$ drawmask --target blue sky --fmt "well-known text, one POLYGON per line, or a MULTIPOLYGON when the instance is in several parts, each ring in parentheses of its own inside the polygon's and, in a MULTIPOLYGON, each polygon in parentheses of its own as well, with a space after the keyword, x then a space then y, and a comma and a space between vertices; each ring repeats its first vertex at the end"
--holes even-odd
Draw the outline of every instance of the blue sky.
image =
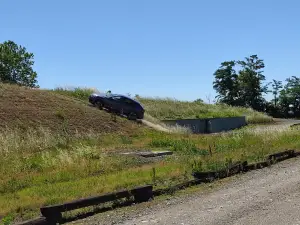
POLYGON ((200 97, 206 100, 206 96, 214 97, 215 93, 212 87, 213 74, 222 61, 242 59, 252 54, 256 54, 265 61, 266 67, 264 71, 268 80, 276 79, 283 80, 289 76, 298 75, 300 58, 300 0, 254 0, 250 1, 232 0, 212 0, 208 1, 196 0, 106 0, 88 0, 84 1, 58 0, 45 1, 37 0, 22 1, 18 0, 0 0, 0 42, 7 40, 13 40, 35 54, 35 69, 38 73, 39 84, 43 88, 53 88, 59 86, 72 86, 95 87, 102 91, 111 90, 117 93, 148 96, 173 97, 184 100, 193 100, 200 97))

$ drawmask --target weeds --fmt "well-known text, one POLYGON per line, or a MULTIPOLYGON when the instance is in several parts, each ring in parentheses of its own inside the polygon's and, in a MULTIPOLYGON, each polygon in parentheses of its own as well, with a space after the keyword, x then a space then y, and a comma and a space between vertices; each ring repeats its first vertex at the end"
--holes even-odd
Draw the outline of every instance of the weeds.
POLYGON ((0 222, 0 225, 8 225, 12 224, 12 223, 14 219, 15 218, 11 215, 7 215, 9 216, 5 216, 2 220, 2 222, 0 222))
POLYGON ((153 147, 160 148, 165 147, 163 148, 168 148, 173 151, 178 153, 179 154, 191 154, 204 155, 208 155, 208 151, 207 150, 199 149, 196 145, 194 141, 190 139, 178 139, 180 140, 169 138, 165 138, 161 139, 154 139, 150 142, 150 146, 153 147))
POLYGON ((53 91, 60 94, 72 97, 86 101, 92 93, 99 93, 99 91, 97 89, 91 88, 71 87, 59 87, 53 90, 53 91))
POLYGON ((201 160, 198 160, 194 159, 192 163, 192 172, 202 172, 203 170, 203 164, 201 160))
POLYGON ((26 134, 21 130, 9 130, 5 133, 0 133, 0 210, 4 216, 16 213, 18 218, 30 215, 42 205, 47 204, 54 204, 87 196, 150 183, 154 183, 157 188, 167 187, 175 183, 186 180, 192 171, 206 171, 226 168, 236 161, 247 160, 251 162, 261 161, 266 155, 287 148, 300 148, 300 138, 297 130, 284 129, 277 132, 272 131, 264 133, 248 129, 212 136, 170 134, 147 131, 131 136, 105 134, 99 135, 92 133, 83 135, 77 134, 68 137, 42 129, 39 131, 29 130, 26 134), (158 148, 167 148, 175 151, 173 155, 157 161, 145 161, 135 157, 120 156, 116 154, 110 154, 111 150, 124 148, 141 149, 149 148, 154 150, 158 148), (18 212, 21 207, 22 215, 18 212))
POLYGON ((125 145, 132 144, 133 143, 132 139, 127 136, 121 135, 120 137, 123 144, 127 144, 125 145))

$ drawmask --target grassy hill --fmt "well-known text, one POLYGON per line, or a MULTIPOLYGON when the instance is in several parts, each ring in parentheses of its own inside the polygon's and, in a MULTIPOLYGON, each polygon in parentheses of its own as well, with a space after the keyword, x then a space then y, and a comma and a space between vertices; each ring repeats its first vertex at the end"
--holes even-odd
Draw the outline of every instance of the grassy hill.
POLYGON ((182 119, 205 118, 227 117, 242 116, 246 116, 248 122, 253 124, 254 123, 267 123, 272 122, 272 118, 262 113, 253 110, 249 108, 235 107, 230 106, 223 104, 209 104, 196 102, 180 101, 174 99, 166 98, 137 98, 142 103, 146 110, 147 114, 154 118, 161 120, 172 119, 182 119))
MULTIPOLYGON (((137 100, 145 107, 146 111, 146 119, 153 120, 158 122, 158 120, 175 119, 182 119, 205 118, 227 117, 242 116, 246 116, 248 123, 254 124, 255 123, 268 123, 273 121, 273 119, 263 113, 254 110, 249 108, 238 107, 234 107, 223 104, 210 104, 195 102, 184 101, 180 101, 175 99, 167 98, 148 98, 138 97, 137 100)), ((87 101, 88 96, 97 90, 86 88, 77 88, 70 90, 62 88, 57 88, 55 92, 65 96, 73 97, 79 99, 83 101, 87 101)))
POLYGON ((73 133, 84 133, 88 132, 107 133, 126 133, 138 128, 137 124, 130 122, 125 119, 119 118, 114 122, 109 114, 91 107, 79 100, 50 91, 45 90, 31 89, 16 86, 0 84, 0 128, 18 128, 22 129, 35 128, 45 128, 54 132, 58 132, 63 130, 73 133))

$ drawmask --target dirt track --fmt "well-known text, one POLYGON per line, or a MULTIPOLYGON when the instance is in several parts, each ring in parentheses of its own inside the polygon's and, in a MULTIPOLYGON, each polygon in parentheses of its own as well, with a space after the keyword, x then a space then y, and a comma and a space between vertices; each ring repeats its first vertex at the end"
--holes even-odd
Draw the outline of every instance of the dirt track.
POLYGON ((97 215, 84 221, 77 221, 76 224, 121 224, 125 225, 154 224, 161 224, 195 225, 203 224, 207 225, 228 224, 280 224, 284 225, 293 224, 300 224, 300 158, 296 158, 273 165, 272 167, 247 173, 234 178, 210 193, 194 193, 188 196, 182 197, 176 197, 163 203, 155 204, 150 207, 143 207, 135 212, 119 213, 109 216, 97 215))
POLYGON ((161 125, 153 123, 149 121, 145 120, 141 120, 141 121, 143 124, 156 130, 169 133, 171 131, 161 125))

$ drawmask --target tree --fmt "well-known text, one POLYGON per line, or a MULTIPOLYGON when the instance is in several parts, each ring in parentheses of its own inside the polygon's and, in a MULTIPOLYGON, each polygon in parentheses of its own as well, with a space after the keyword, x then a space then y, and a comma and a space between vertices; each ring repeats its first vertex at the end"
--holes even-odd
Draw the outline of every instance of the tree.
POLYGON ((238 61, 238 65, 240 65, 242 69, 239 71, 238 80, 240 96, 243 100, 245 106, 253 108, 259 110, 263 110, 265 102, 264 97, 263 99, 263 94, 268 92, 268 85, 263 85, 263 81, 265 81, 265 77, 262 70, 265 66, 263 60, 259 59, 257 55, 251 55, 250 57, 246 57, 244 61, 238 61))
POLYGON ((263 85, 263 81, 265 81, 265 77, 262 70, 265 66, 263 60, 259 59, 257 55, 251 55, 250 57, 246 57, 244 61, 226 61, 222 63, 218 70, 214 73, 215 79, 213 88, 219 93, 217 97, 220 102, 235 106, 240 106, 251 107, 255 109, 264 111, 266 102, 263 97, 263 93, 267 93, 268 89, 268 85, 263 85), (240 68, 237 72, 236 68, 240 68))
POLYGON ((197 99, 192 102, 197 103, 204 103, 204 101, 200 98, 197 99))
POLYGON ((296 116, 299 116, 300 114, 300 78, 295 76, 289 77, 291 78, 286 79, 286 83, 283 88, 280 92, 279 99, 279 103, 283 110, 286 115, 290 109, 289 105, 293 105, 294 107, 294 112, 296 116))
POLYGON ((225 103, 231 105, 237 105, 238 101, 238 76, 234 68, 237 62, 233 61, 226 61, 220 64, 222 65, 214 72, 215 80, 213 83, 213 87, 219 95, 217 97, 220 102, 225 103))
POLYGON ((34 57, 33 53, 27 52, 25 47, 19 46, 12 41, 7 41, 1 44, 0 45, 0 82, 4 83, 17 84, 21 86, 38 87, 37 82, 37 73, 33 70, 32 66, 34 65, 34 57))
POLYGON ((282 88, 283 88, 282 81, 278 81, 274 79, 273 80, 272 86, 273 90, 272 92, 274 96, 274 104, 275 108, 277 106, 278 96, 279 93, 282 88))

